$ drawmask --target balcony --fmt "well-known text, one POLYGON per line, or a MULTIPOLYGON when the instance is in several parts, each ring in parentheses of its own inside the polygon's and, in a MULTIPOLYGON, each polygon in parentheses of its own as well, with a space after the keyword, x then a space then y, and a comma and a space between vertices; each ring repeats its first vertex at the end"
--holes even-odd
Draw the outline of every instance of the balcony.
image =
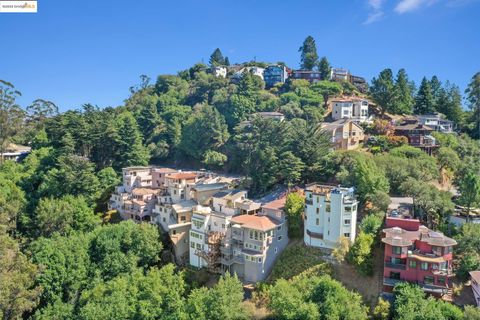
POLYGON ((387 267, 393 269, 402 270, 406 270, 406 265, 404 264, 397 264, 389 262, 385 262, 385 267, 387 267))
POLYGON ((245 260, 243 255, 230 255, 232 256, 227 256, 221 257, 221 264, 229 266, 235 263, 240 264, 244 264, 245 260))
POLYGON ((385 278, 384 276, 383 281, 383 285, 390 286, 394 286, 398 283, 403 282, 407 282, 411 283, 416 284, 422 288, 425 292, 442 295, 447 294, 449 289, 448 286, 443 286, 445 287, 429 284, 427 284, 423 282, 416 283, 399 279, 385 278))
POLYGON ((307 205, 313 205, 313 200, 311 199, 306 199, 305 202, 307 205))

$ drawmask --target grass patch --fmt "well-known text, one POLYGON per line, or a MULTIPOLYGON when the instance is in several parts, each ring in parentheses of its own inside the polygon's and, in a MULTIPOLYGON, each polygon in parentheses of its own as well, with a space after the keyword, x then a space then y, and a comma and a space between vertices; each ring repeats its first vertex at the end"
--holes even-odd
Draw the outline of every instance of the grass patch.
POLYGON ((320 249, 305 246, 302 242, 298 242, 290 245, 283 251, 276 263, 269 278, 267 280, 270 284, 281 278, 285 279, 289 279, 311 268, 316 267, 315 269, 324 271, 325 273, 329 274, 331 270, 330 265, 320 258, 324 255, 320 249))

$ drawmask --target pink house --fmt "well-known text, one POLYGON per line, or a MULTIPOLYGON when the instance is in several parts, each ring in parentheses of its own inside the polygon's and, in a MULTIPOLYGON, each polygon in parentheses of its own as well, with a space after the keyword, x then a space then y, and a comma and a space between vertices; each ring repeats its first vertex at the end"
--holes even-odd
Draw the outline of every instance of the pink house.
POLYGON ((383 288, 385 292, 391 292, 396 283, 400 281, 405 281, 417 284, 426 292, 435 296, 442 296, 451 293, 451 289, 450 278, 454 275, 452 271, 453 247, 457 244, 455 240, 445 236, 443 233, 431 230, 420 224, 420 220, 394 217, 386 217, 386 229, 383 230, 384 236, 382 241, 385 245, 384 258, 384 273, 383 288))

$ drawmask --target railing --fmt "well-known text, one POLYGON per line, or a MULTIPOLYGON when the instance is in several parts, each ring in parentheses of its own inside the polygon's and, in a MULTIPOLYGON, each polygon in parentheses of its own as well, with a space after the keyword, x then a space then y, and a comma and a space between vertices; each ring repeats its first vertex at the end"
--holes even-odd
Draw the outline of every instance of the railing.
POLYGON ((402 264, 397 264, 389 262, 385 262, 385 267, 391 268, 394 269, 402 270, 406 270, 406 265, 402 264))

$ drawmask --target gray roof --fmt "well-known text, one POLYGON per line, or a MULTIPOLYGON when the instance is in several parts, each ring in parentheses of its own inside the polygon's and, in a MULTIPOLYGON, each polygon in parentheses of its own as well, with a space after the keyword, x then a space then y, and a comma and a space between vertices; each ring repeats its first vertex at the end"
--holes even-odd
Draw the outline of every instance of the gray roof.
POLYGON ((228 196, 232 196, 237 194, 241 192, 244 192, 244 190, 236 189, 230 189, 228 190, 220 191, 214 194, 213 197, 218 198, 222 198, 228 196))
POLYGON ((192 188, 198 191, 205 191, 219 189, 227 188, 228 187, 228 183, 213 183, 209 184, 197 184, 192 188))

